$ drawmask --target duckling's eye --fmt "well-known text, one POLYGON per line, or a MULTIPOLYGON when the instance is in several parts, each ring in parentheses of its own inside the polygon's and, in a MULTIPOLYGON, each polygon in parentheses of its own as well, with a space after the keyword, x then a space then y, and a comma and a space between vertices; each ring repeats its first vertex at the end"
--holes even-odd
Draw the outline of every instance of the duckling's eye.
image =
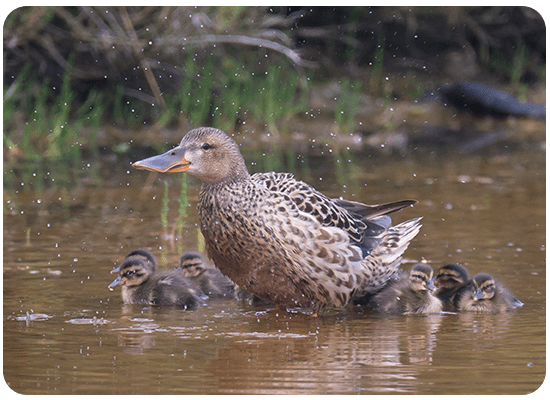
POLYGON ((212 145, 208 143, 204 143, 202 146, 203 151, 204 150, 208 150, 214 147, 212 145))

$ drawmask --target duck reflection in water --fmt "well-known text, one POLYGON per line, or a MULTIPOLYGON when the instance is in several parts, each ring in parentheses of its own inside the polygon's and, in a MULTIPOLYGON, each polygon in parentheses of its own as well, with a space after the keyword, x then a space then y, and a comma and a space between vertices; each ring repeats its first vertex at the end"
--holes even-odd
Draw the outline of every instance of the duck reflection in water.
POLYGON ((432 294, 435 289, 433 282, 433 270, 430 265, 420 263, 413 266, 408 277, 404 276, 398 280, 392 281, 379 293, 373 297, 370 303, 371 307, 381 312, 388 313, 413 314, 424 314, 437 313, 442 310, 442 301, 432 294))
POLYGON ((160 305, 173 305, 188 308, 202 304, 204 294, 195 284, 185 277, 178 271, 155 271, 152 265, 139 256, 130 256, 124 260, 122 264, 118 267, 118 272, 119 276, 108 286, 110 290, 117 286, 121 286, 122 299, 125 304, 138 304, 159 306, 160 305))
POLYGON ((523 303, 516 298, 510 291, 499 282, 493 279, 491 275, 482 272, 474 276, 456 295, 455 303, 459 311, 466 311, 489 312, 493 313, 506 311, 523 306, 523 303))

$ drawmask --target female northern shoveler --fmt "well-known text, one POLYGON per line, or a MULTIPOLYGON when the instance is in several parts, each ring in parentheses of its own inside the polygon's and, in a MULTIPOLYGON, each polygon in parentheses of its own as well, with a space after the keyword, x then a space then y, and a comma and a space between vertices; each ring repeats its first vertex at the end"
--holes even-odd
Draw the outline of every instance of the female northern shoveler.
POLYGON ((380 289, 397 270, 403 253, 420 228, 419 217, 394 226, 387 215, 417 202, 412 200, 372 206, 346 200, 330 199, 307 184, 297 180, 289 173, 258 173, 250 176, 237 144, 222 131, 214 128, 197 128, 187 133, 177 147, 161 155, 148 158, 132 164, 134 168, 162 172, 185 172, 197 177, 203 182, 198 205, 201 229, 209 256, 220 271, 244 289, 263 299, 284 307, 313 307, 314 311, 326 307, 343 307, 349 301, 380 289))
POLYGON ((418 314, 439 313, 442 309, 442 301, 432 294, 435 289, 433 282, 433 270, 430 265, 419 263, 412 267, 409 275, 393 281, 378 294, 374 296, 369 305, 379 311, 389 313, 418 314))

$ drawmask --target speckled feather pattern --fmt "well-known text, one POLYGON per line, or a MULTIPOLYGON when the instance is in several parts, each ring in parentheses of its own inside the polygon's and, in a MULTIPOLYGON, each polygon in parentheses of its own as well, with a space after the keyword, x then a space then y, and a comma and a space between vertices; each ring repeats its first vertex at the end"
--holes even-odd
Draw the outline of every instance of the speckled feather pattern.
POLYGON ((414 219, 382 231, 377 235, 370 234, 362 221, 352 218, 344 208, 339 207, 328 198, 305 183, 295 180, 292 174, 258 173, 249 178, 223 184, 204 184, 200 195, 199 212, 207 249, 216 266, 243 288, 266 300, 282 305, 321 308, 329 306, 338 307, 346 305, 350 300, 379 289, 397 271, 403 252, 420 228, 419 219, 414 219), (370 254, 364 258, 361 244, 366 236, 376 241, 377 245, 374 249, 367 249, 370 254))

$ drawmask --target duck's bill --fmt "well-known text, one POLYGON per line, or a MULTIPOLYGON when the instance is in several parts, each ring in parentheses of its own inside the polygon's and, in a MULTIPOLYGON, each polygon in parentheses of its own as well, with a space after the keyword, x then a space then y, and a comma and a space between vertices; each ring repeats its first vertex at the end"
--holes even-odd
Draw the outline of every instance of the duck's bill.
POLYGON ((163 154, 147 158, 136 162, 131 165, 135 168, 143 170, 154 171, 164 173, 169 173, 184 172, 188 170, 190 163, 184 158, 182 149, 176 147, 176 148, 170 150, 163 154))
POLYGON ((477 301, 483 299, 483 294, 482 290, 478 288, 476 291, 475 295, 474 295, 473 299, 477 301))
POLYGON ((109 283, 108 289, 112 291, 114 287, 118 286, 122 284, 122 280, 120 276, 118 276, 110 285, 109 283))
POLYGON ((113 274, 118 274, 120 271, 120 266, 121 268, 120 264, 119 266, 114 268, 110 273, 113 274))

